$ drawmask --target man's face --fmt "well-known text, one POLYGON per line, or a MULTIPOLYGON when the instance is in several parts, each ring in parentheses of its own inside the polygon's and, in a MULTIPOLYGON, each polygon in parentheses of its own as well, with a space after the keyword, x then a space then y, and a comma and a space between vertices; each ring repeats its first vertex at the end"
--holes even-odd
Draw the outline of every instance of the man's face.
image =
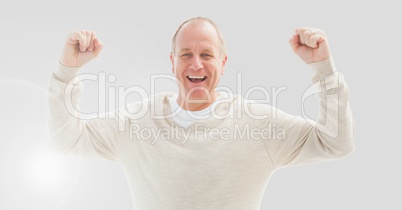
POLYGON ((219 82, 220 78, 224 71, 224 66, 227 59, 227 55, 220 55, 221 47, 218 35, 214 27, 207 22, 201 21, 192 21, 183 26, 177 36, 175 54, 170 56, 172 63, 172 70, 178 80, 180 91, 178 96, 187 101, 188 99, 197 100, 207 100, 215 98, 215 89, 219 82))

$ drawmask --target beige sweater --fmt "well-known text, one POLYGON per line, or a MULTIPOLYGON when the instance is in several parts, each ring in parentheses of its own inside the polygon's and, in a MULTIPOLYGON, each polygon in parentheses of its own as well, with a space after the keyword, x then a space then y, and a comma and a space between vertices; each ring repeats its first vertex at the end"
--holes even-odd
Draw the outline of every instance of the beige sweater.
POLYGON ((228 93, 220 92, 220 100, 206 119, 198 120, 188 128, 181 127, 172 119, 168 97, 173 93, 160 93, 140 102, 126 105, 118 110, 91 120, 80 120, 72 115, 78 116, 79 112, 74 109, 67 111, 65 104, 72 103, 78 110, 80 97, 83 87, 80 82, 74 87, 66 84, 79 72, 79 68, 68 68, 60 65, 50 78, 49 99, 49 119, 51 146, 62 153, 95 156, 119 161, 125 171, 131 190, 134 207, 139 210, 153 210, 157 209, 172 210, 204 209, 213 210, 258 210, 269 179, 275 170, 283 167, 334 159, 346 156, 354 150, 353 135, 353 121, 348 99, 348 89, 342 75, 336 71, 332 58, 309 66, 316 72, 313 81, 320 85, 320 109, 317 124, 310 123, 301 117, 291 115, 265 104, 259 104, 228 93), (66 90, 72 94, 66 96, 66 90))

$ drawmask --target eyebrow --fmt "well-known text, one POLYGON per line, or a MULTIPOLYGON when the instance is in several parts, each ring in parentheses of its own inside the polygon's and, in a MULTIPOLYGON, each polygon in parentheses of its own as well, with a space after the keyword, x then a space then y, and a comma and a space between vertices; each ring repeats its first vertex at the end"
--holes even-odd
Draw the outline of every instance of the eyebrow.
POLYGON ((214 51, 212 51, 209 49, 205 49, 201 52, 204 52, 205 54, 205 52, 213 55, 214 53, 215 55, 214 51))
MULTIPOLYGON (((209 49, 203 49, 202 52, 205 53, 206 52, 210 54, 214 54, 214 51, 213 51, 209 49)), ((191 51, 191 49, 189 48, 183 48, 185 49, 181 49, 179 52, 180 54, 184 52, 191 51)))
POLYGON ((190 51, 190 49, 189 48, 186 48, 182 49, 178 52, 180 53, 188 51, 190 51))

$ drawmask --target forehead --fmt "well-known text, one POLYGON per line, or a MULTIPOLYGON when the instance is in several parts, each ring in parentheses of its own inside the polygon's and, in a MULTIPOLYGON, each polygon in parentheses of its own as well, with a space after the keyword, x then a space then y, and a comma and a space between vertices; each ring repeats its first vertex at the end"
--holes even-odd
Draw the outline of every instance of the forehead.
POLYGON ((216 30, 210 23, 203 21, 193 21, 184 25, 182 29, 179 32, 177 36, 177 46, 179 50, 186 48, 191 48, 195 45, 199 45, 210 48, 218 49, 219 38, 218 34, 216 30))

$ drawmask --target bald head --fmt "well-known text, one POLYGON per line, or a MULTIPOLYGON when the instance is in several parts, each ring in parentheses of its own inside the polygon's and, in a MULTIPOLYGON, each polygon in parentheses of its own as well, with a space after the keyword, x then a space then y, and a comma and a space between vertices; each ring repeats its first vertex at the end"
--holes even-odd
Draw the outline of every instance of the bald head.
POLYGON ((197 29, 201 31, 199 32, 206 33, 215 33, 219 47, 219 52, 221 57, 226 55, 226 46, 222 34, 217 26, 213 21, 208 18, 204 17, 194 17, 185 21, 179 26, 174 35, 172 39, 171 50, 171 55, 175 55, 177 51, 177 39, 183 38, 182 37, 182 32, 186 30, 192 30, 197 29), (196 25, 199 27, 194 27, 194 25, 196 25), (214 30, 208 30, 212 28, 214 30))

